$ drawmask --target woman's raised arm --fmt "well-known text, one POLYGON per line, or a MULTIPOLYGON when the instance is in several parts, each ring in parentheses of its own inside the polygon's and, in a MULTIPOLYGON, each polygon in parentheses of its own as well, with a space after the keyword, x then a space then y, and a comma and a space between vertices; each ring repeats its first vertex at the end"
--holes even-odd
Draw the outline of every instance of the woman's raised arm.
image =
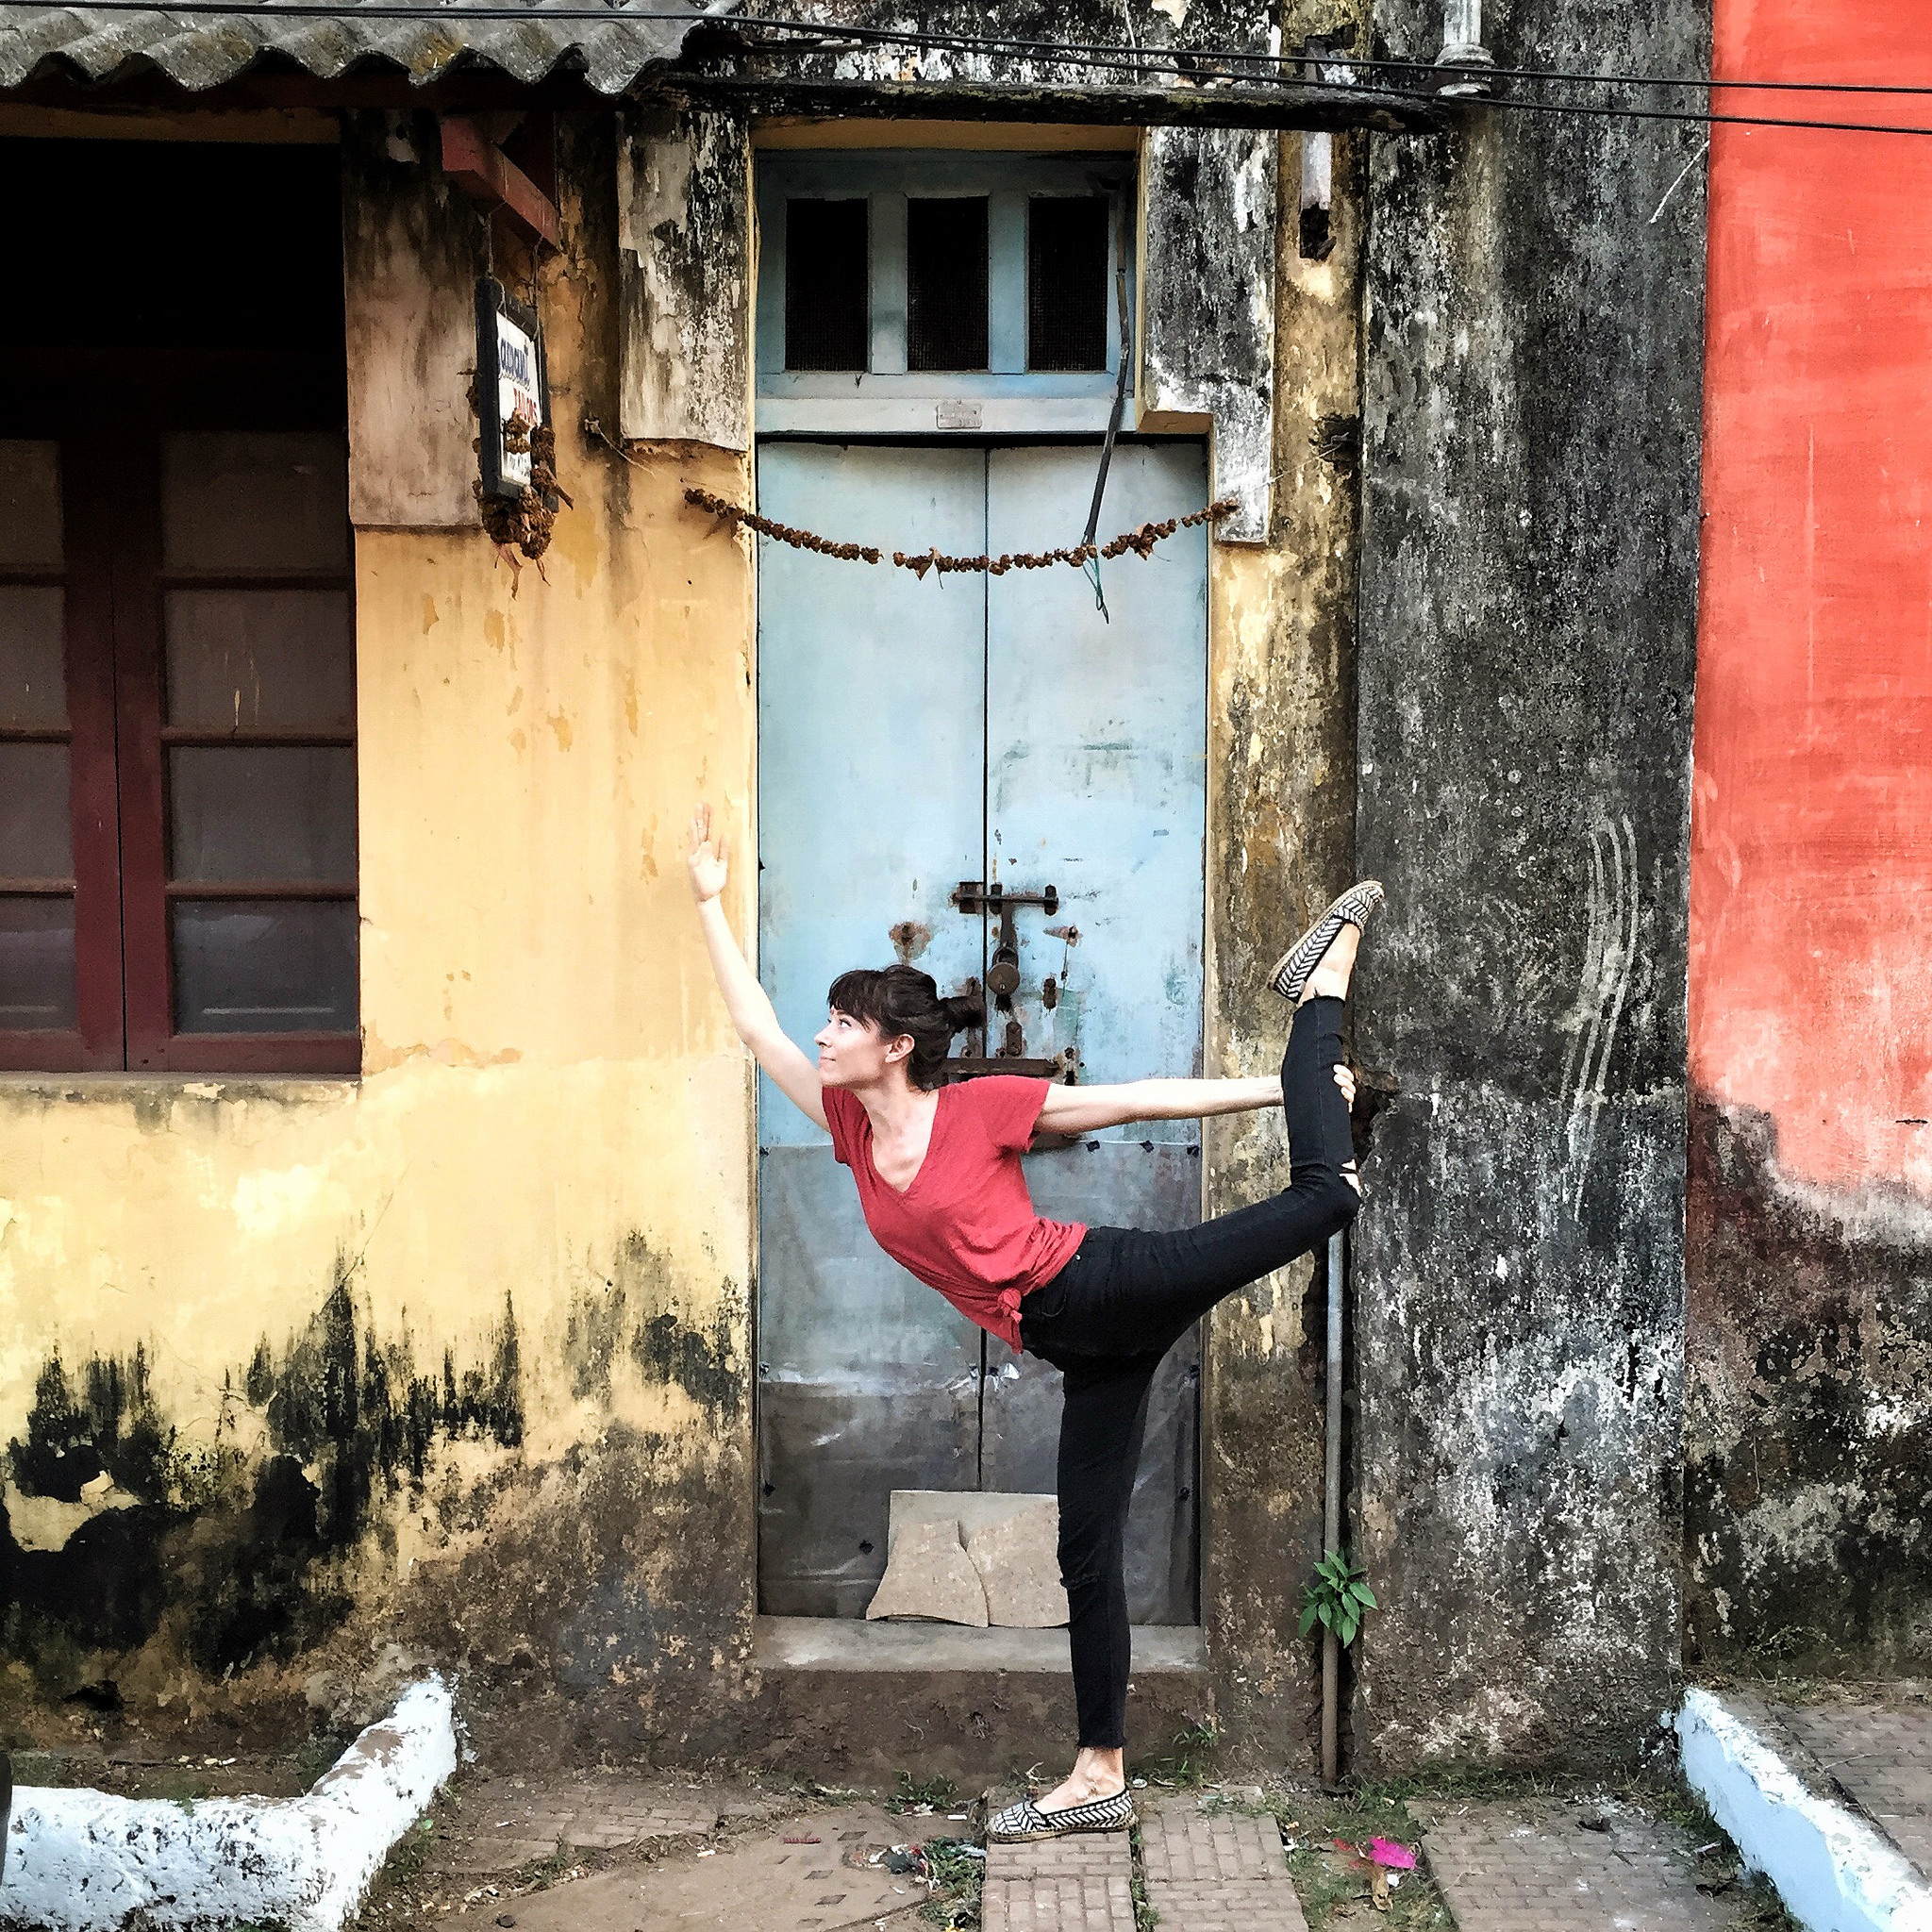
MULTIPOLYGON (((1137 1122, 1200 1118, 1281 1107, 1284 1097, 1279 1075, 1224 1079, 1153 1078, 1125 1083, 1086 1087, 1055 1085, 1049 1088, 1038 1123, 1041 1129, 1068 1136, 1137 1122)), ((1355 1090, 1354 1076, 1346 1064, 1337 1064, 1334 1077, 1352 1106, 1355 1090)))
POLYGON ((822 1129, 827 1126, 821 1082, 815 1064, 782 1030, 771 1002, 737 943, 723 910, 720 897, 728 877, 726 841, 722 833, 713 836, 709 806, 701 802, 692 816, 688 864, 694 900, 710 961, 735 1030, 775 1086, 822 1129))

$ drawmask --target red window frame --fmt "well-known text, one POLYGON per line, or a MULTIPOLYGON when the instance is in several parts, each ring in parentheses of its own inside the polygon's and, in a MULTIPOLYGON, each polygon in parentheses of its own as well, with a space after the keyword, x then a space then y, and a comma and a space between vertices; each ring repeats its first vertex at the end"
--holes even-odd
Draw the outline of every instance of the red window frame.
MULTIPOLYGON (((353 560, 341 572, 258 577, 167 573, 161 565, 159 485, 161 438, 169 429, 341 429, 341 414, 306 408, 264 369, 265 382, 232 384, 224 405, 162 423, 86 418, 4 425, 0 435, 59 442, 66 549, 63 573, 1 573, 7 582, 64 584, 67 729, 0 729, 4 741, 65 741, 70 745, 74 878, 30 882, 29 891, 73 894, 75 907, 76 1026, 62 1030, 0 1029, 0 1070, 208 1074, 343 1074, 360 1072, 360 1030, 242 1033, 176 1032, 169 906, 183 899, 358 899, 359 879, 322 883, 169 881, 166 750, 172 744, 356 746, 356 730, 212 731, 168 725, 164 711, 163 599, 171 588, 340 588, 348 597, 353 636, 353 560)), ((19 891, 21 882, 0 878, 0 891, 19 891)))

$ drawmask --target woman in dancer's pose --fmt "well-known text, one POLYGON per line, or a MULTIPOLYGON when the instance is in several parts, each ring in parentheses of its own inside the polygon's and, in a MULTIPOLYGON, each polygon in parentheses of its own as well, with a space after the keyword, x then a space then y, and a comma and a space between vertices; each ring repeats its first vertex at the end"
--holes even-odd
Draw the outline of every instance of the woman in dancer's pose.
POLYGON ((942 1085, 952 1037, 980 1016, 976 1000, 940 997, 932 978, 907 965, 845 973, 832 985, 815 1062, 781 1031, 772 1004, 735 942, 719 901, 727 877, 725 844, 702 804, 693 817, 688 867, 711 962, 736 1030, 775 1087, 831 1137, 836 1158, 852 1170, 869 1229, 884 1250, 990 1333, 1062 1369, 1065 1393, 1058 1460, 1060 1565, 1067 1596, 1080 1748, 1072 1773, 1054 1791, 999 1813, 989 1825, 994 1839, 1018 1840, 1126 1828, 1135 1819, 1124 1770, 1124 1723, 1131 1653, 1124 1575, 1124 1533, 1154 1374, 1168 1349, 1219 1301, 1319 1245, 1354 1218, 1359 1198, 1348 1127, 1354 1082, 1342 1059, 1340 1024, 1361 925, 1383 897, 1374 881, 1359 882, 1337 899, 1277 963, 1270 983, 1296 1009, 1279 1079, 1153 1079, 1082 1088, 1007 1075, 942 1085), (1291 1181, 1285 1192, 1180 1232, 1148 1232, 1051 1222, 1035 1215, 1019 1159, 1036 1129, 1074 1136, 1129 1122, 1206 1117, 1285 1106, 1291 1181))

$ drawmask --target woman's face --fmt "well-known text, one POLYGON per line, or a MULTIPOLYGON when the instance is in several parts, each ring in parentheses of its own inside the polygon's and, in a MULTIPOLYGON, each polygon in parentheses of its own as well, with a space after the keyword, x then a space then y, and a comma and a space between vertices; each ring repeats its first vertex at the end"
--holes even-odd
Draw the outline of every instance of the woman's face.
POLYGON ((889 1042, 876 1024, 832 1008, 826 1023, 813 1040, 819 1052, 818 1072, 824 1086, 847 1089, 874 1086, 885 1080, 893 1066, 903 1067, 912 1042, 905 1035, 889 1042))

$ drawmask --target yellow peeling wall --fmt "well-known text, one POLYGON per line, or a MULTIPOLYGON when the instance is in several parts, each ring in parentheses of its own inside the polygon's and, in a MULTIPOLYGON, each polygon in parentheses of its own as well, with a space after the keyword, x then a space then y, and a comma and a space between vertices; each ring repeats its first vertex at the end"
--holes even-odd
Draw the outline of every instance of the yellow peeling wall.
POLYGON ((518 596, 481 536, 360 532, 357 542, 364 1073, 360 1081, 9 1076, 0 1086, 1 1416, 18 1429, 49 1342, 108 1353, 152 1344, 157 1398, 183 1421, 212 1426, 224 1374, 261 1330, 307 1317, 346 1251, 381 1323, 411 1324, 439 1342, 495 1325, 508 1291, 533 1336, 560 1313, 569 1287, 640 1228, 697 1278, 744 1277, 748 1256, 746 1075, 691 920, 681 845, 690 799, 709 791, 744 840, 749 791, 748 568, 730 539, 694 550, 675 498, 683 470, 653 465, 630 488, 565 468, 580 508, 561 520, 545 586, 527 569, 518 596))
MULTIPOLYGON (((363 1073, 359 1081, 0 1077, 0 1442, 58 1419, 44 1380, 55 1357, 79 1402, 90 1368, 145 1366, 148 1414, 175 1439, 164 1495, 96 1481, 78 1504, 8 1489, 13 1529, 57 1614, 71 1563, 104 1512, 129 1541, 116 1571, 158 1565, 172 1601, 158 1628, 61 1644, 54 1614, 11 1629, 13 1704, 111 1676, 124 1696, 201 1705, 210 1693, 205 1625, 234 1609, 221 1576, 279 1547, 255 1491, 280 1402, 324 1396, 325 1306, 345 1288, 359 1366, 376 1350, 396 1402, 400 1363, 435 1394, 442 1362, 500 1376, 508 1322, 523 1442, 437 1408, 425 1474, 376 1471, 353 1548, 296 1526, 297 1577, 262 1586, 284 1626, 227 1695, 335 1695, 315 1674, 320 1644, 348 1683, 391 1635, 491 1663, 624 1681, 627 1652, 602 1635, 652 1623, 651 1607, 695 1592, 693 1625, 746 1634, 752 1579, 748 1373, 750 1082, 698 941, 682 861, 691 802, 708 794, 745 855, 753 793, 752 577, 747 546, 683 507, 686 482, 741 494, 741 464, 715 450, 598 451, 574 426, 610 377, 593 355, 616 279, 602 201, 567 193, 567 256, 544 271, 543 303, 567 508, 542 567, 513 575, 480 532, 358 531, 357 562, 363 1073), (346 1624, 318 1604, 340 1582, 357 1605, 346 1624), (197 1535, 222 1551, 212 1566, 187 1547, 197 1535)), ((336 1469, 374 1429, 366 1381, 355 1426, 302 1459, 326 1518, 336 1469)), ((691 1642, 658 1620, 639 1677, 691 1642)), ((754 881, 742 866, 729 900, 742 932, 754 881)))

